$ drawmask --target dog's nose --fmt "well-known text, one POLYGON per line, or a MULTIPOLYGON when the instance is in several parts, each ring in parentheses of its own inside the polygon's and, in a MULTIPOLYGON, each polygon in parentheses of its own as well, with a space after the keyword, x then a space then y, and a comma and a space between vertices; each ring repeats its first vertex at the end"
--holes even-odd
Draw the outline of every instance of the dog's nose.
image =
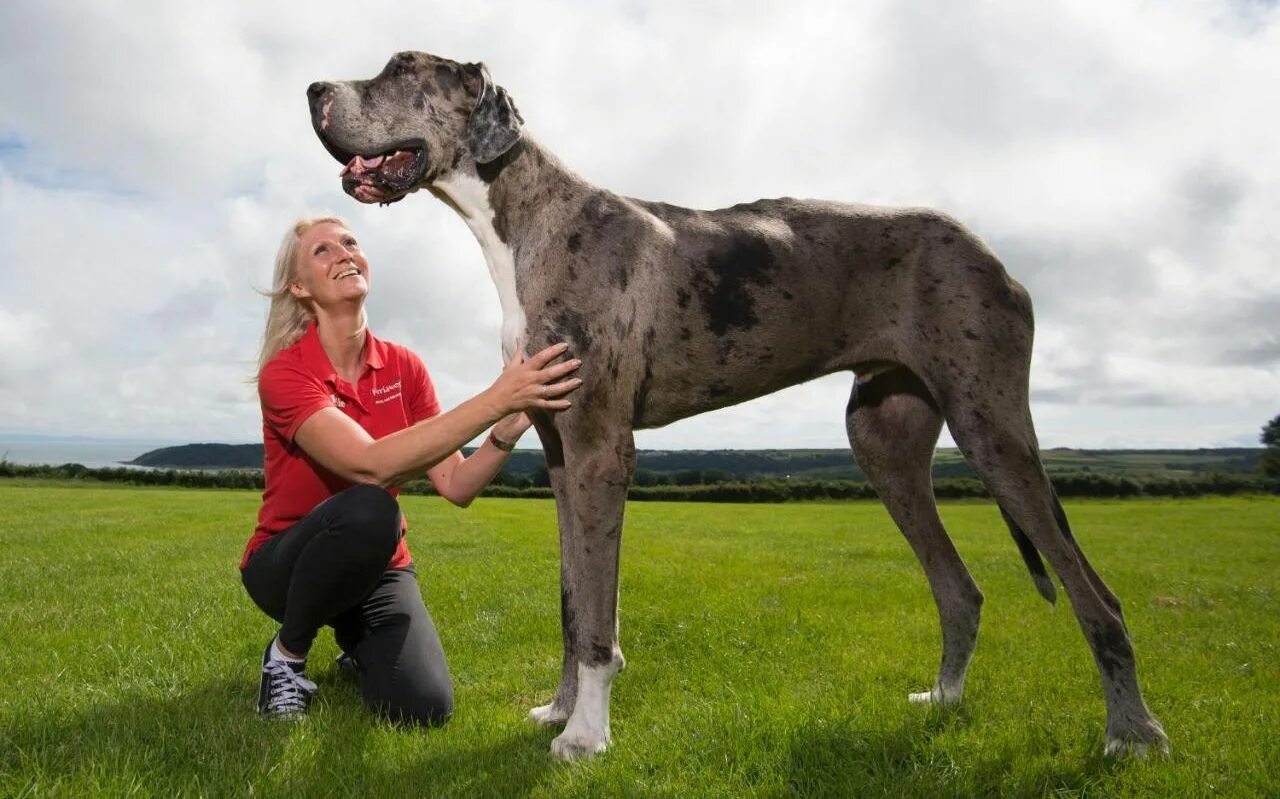
POLYGON ((308 87, 307 94, 310 101, 314 103, 318 100, 331 88, 330 84, 323 82, 314 82, 308 87))

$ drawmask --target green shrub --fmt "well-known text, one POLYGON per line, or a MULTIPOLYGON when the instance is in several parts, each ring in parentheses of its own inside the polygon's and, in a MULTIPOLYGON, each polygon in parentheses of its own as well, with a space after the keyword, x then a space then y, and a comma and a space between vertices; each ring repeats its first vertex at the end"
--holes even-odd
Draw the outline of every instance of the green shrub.
MULTIPOLYGON (((745 481, 714 470, 697 470, 700 478, 710 471, 711 482, 685 484, 655 481, 651 473, 635 480, 629 490, 629 499, 640 501, 771 503, 810 500, 845 499, 873 499, 878 496, 868 482, 848 480, 795 480, 774 478, 745 481)), ((1179 497, 1231 495, 1245 493, 1280 493, 1280 479, 1253 474, 1225 474, 1216 472, 1190 477, 1155 476, 1139 478, 1083 470, 1050 475, 1056 491, 1062 497, 1127 498, 1145 496, 1179 497)), ((119 467, 96 469, 79 464, 25 466, 0 460, 0 476, 71 480, 90 480, 140 485, 260 490, 264 487, 262 470, 199 470, 145 469, 119 467)), ((485 488, 484 496, 515 498, 552 498, 545 469, 531 479, 522 475, 509 475, 485 488)), ((941 499, 989 497, 985 485, 973 477, 944 477, 934 480, 934 494, 941 499)), ((436 495, 435 488, 423 477, 401 484, 400 492, 407 495, 436 495)), ((681 479, 691 479, 695 470, 687 470, 681 479)))

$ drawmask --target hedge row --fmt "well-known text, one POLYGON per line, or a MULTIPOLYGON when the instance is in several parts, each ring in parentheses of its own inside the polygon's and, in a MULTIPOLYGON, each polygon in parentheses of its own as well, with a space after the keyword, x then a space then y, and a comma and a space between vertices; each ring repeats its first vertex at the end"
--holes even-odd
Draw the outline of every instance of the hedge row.
MULTIPOLYGON (((1181 497, 1251 493, 1280 493, 1280 480, 1257 475, 1216 473, 1191 477, 1134 477, 1085 472, 1051 474, 1056 491, 1063 497, 1129 497, 1152 496, 1181 497)), ((865 482, 842 480, 772 480, 749 482, 731 482, 708 485, 633 485, 629 490, 629 498, 640 501, 744 502, 765 503, 821 499, 875 499, 875 491, 865 482)), ((79 464, 27 466, 0 461, 0 477, 22 477, 64 479, 81 479, 142 485, 168 485, 199 488, 263 489, 263 472, 259 470, 190 471, 117 468, 92 469, 79 464)), ((935 494, 941 498, 975 498, 989 496, 983 483, 971 478, 942 478, 934 481, 935 494)), ((486 497, 552 498, 551 488, 492 485, 485 490, 486 497)), ((403 494, 434 495, 430 482, 419 479, 400 486, 403 494)))
POLYGON ((44 465, 21 465, 0 461, 0 477, 18 477, 60 479, 79 479, 152 486, 177 486, 193 488, 214 488, 263 489, 263 476, 261 470, 224 470, 218 471, 139 469, 135 468, 90 468, 80 464, 44 465))

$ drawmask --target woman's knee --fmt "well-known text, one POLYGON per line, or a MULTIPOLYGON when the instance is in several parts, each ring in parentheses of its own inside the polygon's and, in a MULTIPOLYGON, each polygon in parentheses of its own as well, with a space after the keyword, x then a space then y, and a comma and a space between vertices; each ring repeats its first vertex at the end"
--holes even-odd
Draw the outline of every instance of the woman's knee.
POLYGON ((339 516, 341 526, 371 545, 377 545, 389 553, 394 551, 401 535, 400 510, 397 501, 387 490, 373 484, 359 484, 343 490, 333 498, 338 506, 333 509, 339 516))
POLYGON ((362 620, 368 629, 357 650, 357 657, 362 665, 362 693, 366 706, 397 723, 433 726, 443 724, 453 712, 453 688, 447 661, 429 614, 425 608, 413 571, 392 570, 386 572, 370 604, 376 606, 363 613, 362 620))
POLYGON ((441 726, 451 717, 453 710, 453 699, 452 686, 448 684, 431 686, 408 693, 389 697, 365 697, 366 704, 371 710, 395 723, 412 726, 441 726))

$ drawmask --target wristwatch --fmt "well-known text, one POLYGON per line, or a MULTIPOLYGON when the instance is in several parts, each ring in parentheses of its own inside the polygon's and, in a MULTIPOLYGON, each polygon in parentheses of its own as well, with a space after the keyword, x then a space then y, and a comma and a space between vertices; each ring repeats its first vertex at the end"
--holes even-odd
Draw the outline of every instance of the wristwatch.
POLYGON ((491 430, 488 437, 489 442, 498 449, 504 452, 511 452, 515 446, 515 442, 505 442, 498 438, 492 430, 491 430))

